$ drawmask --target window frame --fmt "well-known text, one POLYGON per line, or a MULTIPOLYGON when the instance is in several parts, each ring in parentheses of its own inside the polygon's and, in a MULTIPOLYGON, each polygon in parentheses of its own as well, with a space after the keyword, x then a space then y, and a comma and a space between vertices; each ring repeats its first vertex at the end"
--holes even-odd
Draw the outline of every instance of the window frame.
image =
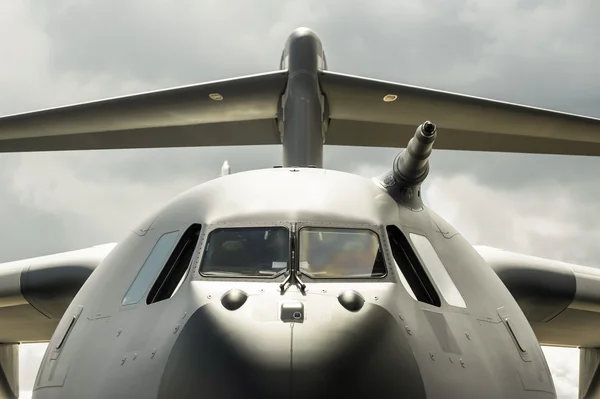
POLYGON ((434 245, 426 234, 413 231, 411 231, 406 238, 414 249, 415 254, 419 257, 421 263, 431 277, 431 281, 434 285, 440 296, 448 306, 458 309, 467 309, 468 307, 467 303, 464 297, 441 258, 434 245), (431 260, 427 261, 419 250, 416 243, 412 239, 411 235, 419 236, 428 244, 436 258, 434 261, 439 261, 439 267, 431 267, 431 260), (449 298, 456 293, 464 305, 465 306, 460 306, 450 301, 449 298), (454 293, 448 291, 447 283, 454 293), (442 282, 442 279, 447 277, 447 282, 442 282), (442 274, 439 273, 441 270, 442 274))
POLYGON ((290 273, 291 267, 291 248, 292 242, 291 238, 292 232, 292 223, 286 222, 270 222, 238 223, 218 223, 207 226, 204 230, 204 237, 201 241, 201 246, 198 251, 199 257, 197 263, 197 269, 194 273, 195 280, 212 281, 253 281, 276 282, 282 281, 290 273), (241 229, 244 228, 250 229, 265 228, 285 228, 288 230, 290 241, 289 240, 290 250, 288 253, 288 265, 278 273, 274 275, 247 276, 243 275, 238 276, 228 275, 207 275, 202 272, 202 268, 206 253, 206 249, 212 233, 219 230, 234 229, 241 229))
MULTIPOLYGON (((145 300, 151 288, 154 284, 174 250, 182 236, 181 228, 177 229, 171 229, 164 232, 157 237, 154 241, 154 243, 141 264, 127 288, 121 299, 119 306, 124 309, 129 309, 139 304, 143 301, 145 306, 145 300), (149 281, 139 299, 134 302, 125 303, 128 294, 140 277, 153 253, 162 239, 169 234, 177 234, 173 242, 167 251, 167 255, 162 262, 158 271, 149 281)), ((141 237, 142 240, 147 238, 141 237)))
POLYGON ((306 223, 296 223, 295 239, 298 253, 294 262, 294 267, 301 272, 300 274, 302 279, 306 279, 312 282, 330 282, 353 281, 377 282, 389 280, 390 274, 389 265, 386 256, 386 248, 382 239, 381 229, 377 226, 362 224, 339 224, 317 223, 306 223), (302 272, 299 265, 300 259, 299 255, 301 242, 300 238, 300 234, 303 228, 348 230, 363 231, 368 231, 374 234, 378 242, 385 271, 385 274, 381 276, 369 277, 358 276, 356 277, 349 276, 337 277, 325 277, 311 276, 302 272))
POLYGON ((438 288, 428 268, 419 256, 408 236, 412 232, 416 232, 415 229, 396 223, 389 223, 384 226, 387 241, 389 244, 390 257, 395 270, 397 271, 399 280, 404 279, 412 291, 409 292, 401 280, 400 283, 410 297, 416 302, 437 309, 441 308, 443 301, 438 288), (388 232, 388 227, 392 227, 396 228, 403 238, 406 249, 403 244, 399 244, 411 267, 417 275, 417 278, 421 279, 412 261, 418 262, 417 268, 421 269, 425 275, 424 277, 428 280, 426 285, 421 281, 422 288, 430 298, 431 302, 418 299, 413 287, 399 265, 394 255, 393 245, 388 232), (434 292, 429 292, 428 284, 434 292), (408 255, 406 251, 412 251, 408 255))
POLYGON ((145 303, 148 305, 165 301, 174 297, 186 280, 199 254, 199 247, 202 241, 202 237, 204 230, 204 224, 196 222, 189 225, 179 236, 174 246, 172 247, 171 252, 160 271, 148 289, 145 295, 145 303), (171 274, 175 269, 180 255, 181 257, 184 247, 176 255, 176 251, 184 244, 183 240, 188 241, 193 233, 197 228, 198 232, 198 237, 191 251, 191 255, 183 273, 173 291, 168 298, 156 300, 156 296, 160 293, 171 274), (148 302, 150 298, 150 294, 156 286, 167 267, 169 267, 169 271, 163 279, 162 283, 158 288, 152 301, 148 302), (176 259, 172 258, 177 255, 176 259))

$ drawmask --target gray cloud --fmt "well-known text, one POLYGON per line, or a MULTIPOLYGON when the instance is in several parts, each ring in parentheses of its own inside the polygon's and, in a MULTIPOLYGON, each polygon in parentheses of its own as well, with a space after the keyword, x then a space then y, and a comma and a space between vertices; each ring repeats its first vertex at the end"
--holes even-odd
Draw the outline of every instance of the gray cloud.
POLYGON ((41 363, 47 344, 41 343, 34 344, 25 344, 20 346, 19 351, 19 359, 20 393, 19 399, 26 399, 31 398, 31 392, 39 366, 41 363))
MULTIPOLYGON (((226 8, 219 2, 183 2, 167 7, 161 3, 128 2, 115 13, 115 2, 66 2, 38 8, 35 14, 36 29, 25 35, 28 47, 37 51, 36 73, 28 75, 46 75, 49 81, 59 80, 52 89, 24 92, 22 98, 34 93, 52 93, 49 99, 39 99, 40 106, 120 94, 149 89, 275 69, 286 35, 297 25, 311 25, 322 35, 332 68, 340 71, 423 85, 597 116, 600 103, 597 95, 600 78, 593 49, 598 37, 596 24, 590 22, 599 6, 595 3, 511 1, 502 4, 486 3, 425 1, 421 2, 383 2, 379 8, 360 1, 345 2, 333 1, 321 7, 312 2, 270 3, 264 0, 251 4, 240 1, 230 2, 226 8)), ((600 160, 559 157, 444 152, 435 155, 441 170, 458 170, 477 175, 484 183, 490 180, 507 188, 556 175, 559 180, 567 181, 582 174, 592 175, 600 160)), ((361 159, 380 162, 385 151, 343 148, 330 151, 331 156, 343 159, 361 159)), ((226 151, 221 148, 199 152, 182 150, 177 162, 194 162, 226 151)), ((263 159, 264 149, 244 148, 227 150, 235 159, 254 158, 263 159)), ((21 102, 18 96, 5 106, 7 112, 21 102)), ((152 152, 148 158, 155 158, 159 152, 152 152)))
POLYGON ((577 388, 579 376, 578 375, 579 352, 577 349, 573 349, 554 347, 544 347, 543 351, 549 363, 549 367, 552 374, 558 399, 574 399, 578 398, 578 388, 577 388))
POLYGON ((572 192, 557 185, 546 187, 531 187, 508 191, 484 185, 467 175, 458 175, 447 178, 436 177, 428 181, 424 188, 425 201, 435 210, 463 234, 474 245, 488 245, 528 254, 580 264, 600 267, 600 250, 595 243, 600 239, 600 217, 596 215, 597 203, 579 202, 572 192))

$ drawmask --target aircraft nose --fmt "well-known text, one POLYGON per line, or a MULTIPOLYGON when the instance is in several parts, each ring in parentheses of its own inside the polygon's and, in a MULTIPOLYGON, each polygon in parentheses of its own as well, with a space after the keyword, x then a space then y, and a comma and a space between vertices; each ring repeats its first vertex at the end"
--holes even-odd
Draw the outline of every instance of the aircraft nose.
POLYGON ((306 301, 307 315, 305 322, 292 324, 292 381, 294 398, 331 398, 335 397, 356 398, 426 398, 425 390, 418 366, 403 328, 385 308, 371 303, 357 304, 353 299, 354 292, 345 293, 346 304, 332 298, 313 296, 306 301))
POLYGON ((186 323, 172 349, 160 385, 158 398, 194 398, 199 396, 213 398, 329 398, 334 397, 377 398, 398 397, 425 398, 424 388, 417 364, 401 328, 385 309, 377 305, 366 303, 358 310, 348 310, 331 297, 306 297, 301 301, 282 301, 281 297, 265 298, 249 297, 241 308, 229 311, 219 303, 211 303, 198 309, 186 323))

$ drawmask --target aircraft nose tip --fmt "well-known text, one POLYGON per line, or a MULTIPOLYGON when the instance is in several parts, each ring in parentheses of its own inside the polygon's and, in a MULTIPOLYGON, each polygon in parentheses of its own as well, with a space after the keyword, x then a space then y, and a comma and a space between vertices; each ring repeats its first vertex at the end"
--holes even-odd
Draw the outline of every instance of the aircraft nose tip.
POLYGON ((170 353, 160 385, 159 398, 194 398, 201 392, 204 397, 227 398, 329 398, 336 397, 367 398, 408 397, 417 399, 425 398, 424 387, 417 364, 403 330, 391 314, 381 307, 367 302, 358 304, 345 298, 346 307, 336 297, 309 301, 306 307, 300 310, 274 299, 260 303, 251 296, 242 306, 232 311, 220 303, 211 303, 200 308, 192 315, 182 330, 170 353))

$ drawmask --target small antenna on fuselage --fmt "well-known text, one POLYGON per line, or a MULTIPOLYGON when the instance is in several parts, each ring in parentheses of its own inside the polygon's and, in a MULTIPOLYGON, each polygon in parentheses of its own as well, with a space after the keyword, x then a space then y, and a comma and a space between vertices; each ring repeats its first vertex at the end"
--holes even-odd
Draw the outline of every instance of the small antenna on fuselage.
POLYGON ((230 167, 227 160, 225 160, 222 166, 221 171, 221 177, 224 176, 228 175, 232 172, 230 172, 230 167))

